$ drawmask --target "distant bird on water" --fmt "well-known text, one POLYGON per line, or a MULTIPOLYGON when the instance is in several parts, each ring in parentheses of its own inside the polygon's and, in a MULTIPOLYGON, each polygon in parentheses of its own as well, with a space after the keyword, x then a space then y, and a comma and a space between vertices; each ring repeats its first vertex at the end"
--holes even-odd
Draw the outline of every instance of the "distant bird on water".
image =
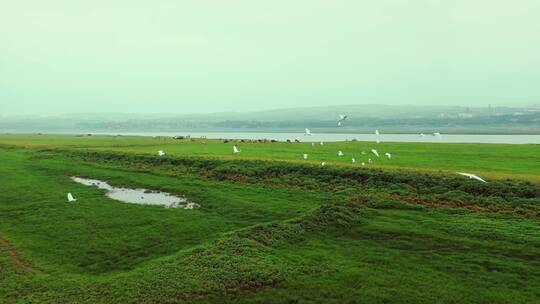
POLYGON ((71 193, 68 193, 67 196, 68 202, 73 202, 77 201, 71 193))
POLYGON ((457 174, 465 176, 471 178, 469 179, 474 179, 480 181, 484 183, 488 183, 485 180, 474 174, 460 172, 456 172, 457 174))

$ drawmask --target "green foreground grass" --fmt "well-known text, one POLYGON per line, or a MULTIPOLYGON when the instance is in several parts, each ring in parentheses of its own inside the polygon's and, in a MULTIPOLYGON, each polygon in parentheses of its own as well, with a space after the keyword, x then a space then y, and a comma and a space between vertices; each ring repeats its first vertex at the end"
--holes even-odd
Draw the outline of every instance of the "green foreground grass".
POLYGON ((457 303, 532 303, 540 301, 540 188, 538 184, 538 157, 535 146, 475 145, 446 145, 446 155, 442 146, 413 144, 379 144, 378 150, 391 149, 396 158, 385 163, 382 159, 370 168, 358 168, 331 154, 336 148, 348 153, 370 146, 365 142, 329 143, 310 154, 330 162, 326 168, 299 160, 298 154, 310 144, 242 144, 242 155, 232 157, 229 144, 213 141, 207 143, 144 138, 17 136, 0 137, 0 216, 0 303, 254 303, 457 303), (108 199, 101 190, 74 183, 69 178, 74 175, 101 179, 118 186, 140 187, 184 195, 201 205, 200 209, 186 210, 128 204, 108 199), (485 184, 444 173, 461 168, 459 164, 495 179, 485 184), (413 155, 433 149, 433 158, 414 157, 422 161, 419 172, 385 170, 414 167, 413 155), (79 199, 76 203, 66 203, 66 192, 74 192, 79 199), (490 151, 485 159, 468 152, 474 146, 477 153, 490 151), (505 155, 519 166, 513 167, 501 162, 505 155), (158 149, 165 149, 168 156, 160 158, 154 155, 158 149), (460 160, 449 164, 444 157, 460 160))

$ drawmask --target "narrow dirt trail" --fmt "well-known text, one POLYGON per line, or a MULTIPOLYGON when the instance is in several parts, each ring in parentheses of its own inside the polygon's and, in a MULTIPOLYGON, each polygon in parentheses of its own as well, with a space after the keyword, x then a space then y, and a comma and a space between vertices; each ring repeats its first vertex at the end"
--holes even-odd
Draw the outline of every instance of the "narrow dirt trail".
POLYGON ((9 241, 0 234, 0 251, 5 251, 11 258, 16 268, 17 269, 25 273, 34 272, 34 269, 31 263, 23 259, 18 252, 17 248, 9 241))

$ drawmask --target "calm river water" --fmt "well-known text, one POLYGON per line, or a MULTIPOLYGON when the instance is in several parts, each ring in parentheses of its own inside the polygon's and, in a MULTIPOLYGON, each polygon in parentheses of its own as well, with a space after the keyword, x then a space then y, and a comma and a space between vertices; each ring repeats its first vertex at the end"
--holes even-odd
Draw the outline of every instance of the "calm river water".
MULTIPOLYGON (((343 141, 355 139, 361 141, 375 141, 377 137, 375 134, 356 134, 334 133, 313 133, 310 137, 301 133, 268 133, 246 132, 159 132, 149 133, 139 132, 137 133, 116 133, 112 134, 104 133, 94 133, 92 134, 114 135, 118 134, 127 135, 150 136, 166 136, 189 135, 196 138, 203 137, 210 139, 273 139, 283 141, 288 139, 293 140, 297 138, 301 141, 313 142, 324 141, 328 142, 337 141, 343 141)), ((418 142, 441 143, 490 143, 513 144, 540 144, 540 135, 477 135, 465 134, 467 135, 452 134, 437 136, 429 134, 422 136, 418 134, 386 134, 382 133, 378 136, 381 141, 396 142, 418 142)))

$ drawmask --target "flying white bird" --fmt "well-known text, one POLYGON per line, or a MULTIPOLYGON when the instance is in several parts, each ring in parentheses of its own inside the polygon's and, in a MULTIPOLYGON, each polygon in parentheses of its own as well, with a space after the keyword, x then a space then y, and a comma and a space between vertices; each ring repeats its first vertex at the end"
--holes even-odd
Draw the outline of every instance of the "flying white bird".
POLYGON ((342 151, 340 149, 338 152, 338 156, 343 156, 344 155, 342 151))
POLYGON ((346 120, 347 119, 347 115, 343 114, 341 114, 339 115, 338 126, 342 126, 342 122, 346 120))
POLYGON ((377 150, 376 149, 372 149, 371 152, 378 157, 379 157, 379 154, 377 150))
POLYGON ((392 157, 392 155, 390 153, 386 152, 385 154, 388 158, 389 159, 393 158, 392 157))
POLYGON ((68 193, 67 196, 68 202, 74 202, 78 200, 76 199, 75 199, 71 193, 68 193))
POLYGON ((307 128, 305 128, 305 135, 312 135, 310 130, 307 128))
POLYGON ((237 146, 235 144, 233 147, 233 153, 236 154, 241 152, 237 146))
POLYGON ((159 156, 164 156, 165 154, 165 152, 163 150, 159 150, 158 153, 159 156))
POLYGON ((488 183, 485 180, 474 174, 458 172, 455 173, 471 178, 469 179, 475 179, 484 183, 488 183))
POLYGON ((356 163, 356 159, 354 158, 352 158, 352 163, 356 163))
POLYGON ((322 162, 321 165, 323 168, 326 164, 326 162, 322 162))
POLYGON ((306 160, 308 159, 308 154, 304 153, 303 155, 303 159, 306 160))

